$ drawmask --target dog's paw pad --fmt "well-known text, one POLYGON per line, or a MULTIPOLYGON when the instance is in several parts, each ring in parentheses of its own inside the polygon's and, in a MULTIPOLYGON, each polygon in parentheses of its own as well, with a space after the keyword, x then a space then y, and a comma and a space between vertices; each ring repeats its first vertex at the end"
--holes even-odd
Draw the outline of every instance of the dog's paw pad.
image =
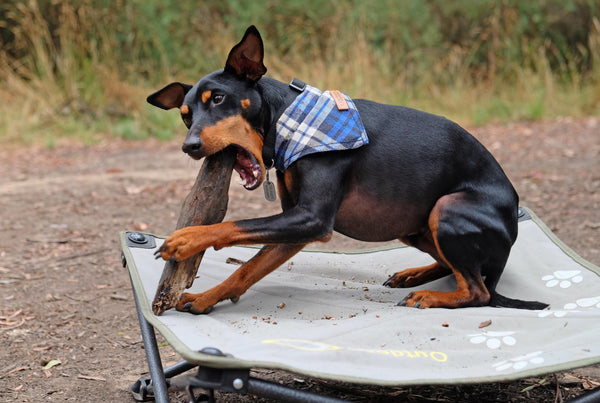
POLYGON ((214 308, 214 306, 210 306, 202 310, 195 307, 192 302, 187 302, 183 307, 183 311, 191 313, 197 315, 210 313, 214 308))

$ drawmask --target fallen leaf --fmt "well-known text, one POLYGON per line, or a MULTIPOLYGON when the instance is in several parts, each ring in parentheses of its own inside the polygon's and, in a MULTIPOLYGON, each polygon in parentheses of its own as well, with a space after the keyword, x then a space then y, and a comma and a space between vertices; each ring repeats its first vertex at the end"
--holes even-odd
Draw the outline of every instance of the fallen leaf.
POLYGON ((600 386, 600 382, 596 382, 588 378, 585 378, 582 383, 584 390, 590 390, 595 389, 600 386))
POLYGON ((547 381, 546 377, 531 385, 525 388, 520 391, 522 393, 527 392, 545 384, 547 381))
POLYGON ((48 361, 48 362, 43 368, 44 370, 48 370, 55 366, 60 365, 62 362, 60 360, 56 359, 57 360, 52 360, 48 361))
POLYGON ((566 373, 564 374, 563 374, 560 380, 560 384, 563 385, 577 385, 582 384, 582 379, 579 377, 572 374, 566 373))

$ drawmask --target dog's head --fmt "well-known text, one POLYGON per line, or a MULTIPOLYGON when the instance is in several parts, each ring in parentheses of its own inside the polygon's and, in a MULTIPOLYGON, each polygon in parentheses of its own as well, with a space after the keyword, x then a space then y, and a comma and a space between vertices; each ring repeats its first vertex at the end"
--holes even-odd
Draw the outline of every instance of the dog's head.
POLYGON ((230 52, 224 69, 212 73, 206 76, 193 86, 176 82, 170 84, 148 97, 147 101, 153 105, 166 110, 176 107, 180 109, 183 121, 189 130, 182 148, 191 158, 198 159, 211 155, 228 147, 235 147, 237 151, 237 161, 234 168, 240 176, 244 187, 250 190, 257 188, 263 181, 265 174, 265 168, 262 156, 263 136, 261 121, 262 100, 255 83, 267 72, 263 62, 264 51, 262 39, 257 29, 251 25, 247 30, 243 38, 230 52))

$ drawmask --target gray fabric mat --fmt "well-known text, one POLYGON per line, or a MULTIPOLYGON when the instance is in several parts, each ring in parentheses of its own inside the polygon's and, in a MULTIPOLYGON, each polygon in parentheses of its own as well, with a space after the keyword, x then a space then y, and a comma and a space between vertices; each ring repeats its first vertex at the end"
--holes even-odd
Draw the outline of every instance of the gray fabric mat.
MULTIPOLYGON (((413 248, 402 247, 355 253, 302 252, 254 286, 235 304, 228 301, 218 304, 211 314, 198 316, 169 310, 159 317, 152 314, 150 307, 164 264, 153 258, 154 249, 131 248, 126 245, 126 232, 121 233, 121 241, 135 291, 138 295, 144 316, 187 361, 213 367, 264 368, 282 369, 318 378, 383 385, 399 385, 445 383, 467 383, 508 380, 587 365, 600 362, 600 338, 597 333, 600 320, 600 269, 582 259, 555 237, 537 217, 529 211, 532 218, 519 223, 519 235, 498 288, 499 293, 509 297, 542 301, 552 304, 548 310, 532 311, 486 307, 478 308, 419 310, 395 305, 412 289, 390 289, 380 285, 397 270, 432 263, 431 257, 413 248), (197 352, 206 347, 216 347, 229 357, 217 357, 197 352)), ((191 292, 200 292, 220 283, 239 266, 226 263, 228 257, 246 261, 256 253, 256 248, 234 247, 216 251, 210 249, 206 252, 191 292)), ((454 282, 450 277, 414 289, 454 290, 454 282)), ((163 238, 156 238, 157 246, 163 242, 163 238)))

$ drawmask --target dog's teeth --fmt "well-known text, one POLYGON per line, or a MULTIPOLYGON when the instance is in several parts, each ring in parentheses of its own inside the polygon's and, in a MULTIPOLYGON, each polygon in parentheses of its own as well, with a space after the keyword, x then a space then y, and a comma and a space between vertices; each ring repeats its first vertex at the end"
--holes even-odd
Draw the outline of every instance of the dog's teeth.
POLYGON ((239 184, 243 186, 245 186, 247 182, 247 180, 246 179, 242 179, 238 181, 238 185, 239 184))

